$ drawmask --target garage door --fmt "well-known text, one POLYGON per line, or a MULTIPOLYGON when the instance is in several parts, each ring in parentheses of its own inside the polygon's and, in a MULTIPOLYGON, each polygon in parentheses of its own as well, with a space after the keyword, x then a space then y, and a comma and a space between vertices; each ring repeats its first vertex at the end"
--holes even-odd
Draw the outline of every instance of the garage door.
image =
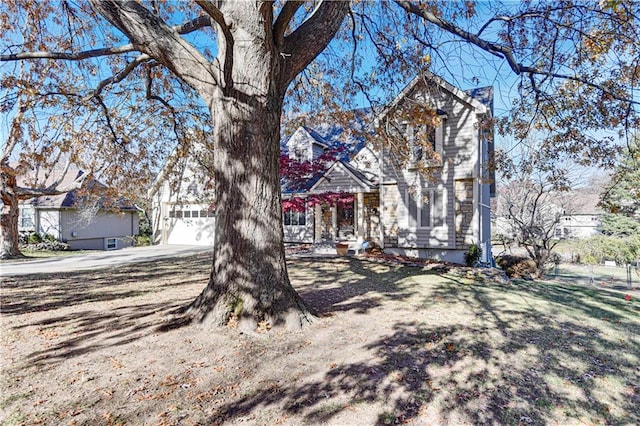
POLYGON ((213 246, 215 227, 215 215, 205 207, 202 208, 185 206, 181 207, 176 206, 169 211, 169 217, 165 218, 165 240, 167 244, 175 244, 204 245, 213 246))

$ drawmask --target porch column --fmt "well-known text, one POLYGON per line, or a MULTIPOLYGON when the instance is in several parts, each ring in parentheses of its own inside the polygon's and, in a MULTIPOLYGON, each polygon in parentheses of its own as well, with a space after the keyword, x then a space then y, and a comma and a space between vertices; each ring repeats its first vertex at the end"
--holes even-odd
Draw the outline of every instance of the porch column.
POLYGON ((313 209, 314 215, 313 213, 314 221, 314 239, 316 243, 322 239, 322 223, 323 219, 322 214, 322 209, 320 204, 316 204, 313 209))
POLYGON ((356 199, 356 212, 357 216, 356 220, 357 222, 355 235, 358 240, 364 240, 364 230, 365 232, 364 225, 364 193, 358 191, 356 199))
POLYGON ((332 224, 330 232, 331 234, 331 238, 332 240, 338 237, 338 233, 337 212, 337 207, 335 204, 331 206, 332 224))

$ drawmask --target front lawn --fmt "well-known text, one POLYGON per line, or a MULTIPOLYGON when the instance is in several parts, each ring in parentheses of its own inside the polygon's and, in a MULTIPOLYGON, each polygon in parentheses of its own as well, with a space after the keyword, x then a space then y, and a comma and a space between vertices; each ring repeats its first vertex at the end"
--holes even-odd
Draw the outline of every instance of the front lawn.
POLYGON ((2 284, 2 396, 0 404, 2 424, 338 424, 615 424, 640 424, 640 303, 635 295, 627 301, 624 293, 551 282, 505 281, 462 268, 446 271, 350 258, 289 260, 291 282, 320 316, 314 324, 298 333, 271 332, 249 336, 232 329, 208 329, 172 321, 171 311, 195 298, 206 282, 211 258, 203 255, 90 272, 8 278, 2 284))

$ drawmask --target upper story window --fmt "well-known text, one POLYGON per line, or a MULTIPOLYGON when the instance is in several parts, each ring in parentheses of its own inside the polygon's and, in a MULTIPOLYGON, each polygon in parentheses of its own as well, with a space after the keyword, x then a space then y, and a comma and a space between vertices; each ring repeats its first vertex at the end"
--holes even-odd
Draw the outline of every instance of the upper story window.
POLYGON ((436 140, 437 136, 436 127, 426 125, 418 125, 410 129, 412 134, 408 140, 410 144, 411 152, 411 160, 414 162, 425 160, 429 160, 433 159, 427 153, 437 153, 438 146, 436 140))
POLYGON ((415 123, 408 120, 390 122, 387 123, 387 134, 390 138, 391 146, 395 145, 397 150, 407 157, 406 159, 410 168, 421 166, 432 167, 442 165, 445 115, 441 115, 433 119, 433 124, 415 123))

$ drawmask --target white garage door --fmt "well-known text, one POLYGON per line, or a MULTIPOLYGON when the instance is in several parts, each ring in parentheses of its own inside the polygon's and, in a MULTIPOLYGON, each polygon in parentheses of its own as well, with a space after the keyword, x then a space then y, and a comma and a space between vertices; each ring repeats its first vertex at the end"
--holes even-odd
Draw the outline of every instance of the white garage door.
POLYGON ((200 208, 197 206, 184 206, 180 207, 176 206, 169 211, 169 215, 165 220, 165 240, 167 244, 175 244, 204 245, 213 246, 215 227, 215 218, 212 213, 206 207, 200 208))

